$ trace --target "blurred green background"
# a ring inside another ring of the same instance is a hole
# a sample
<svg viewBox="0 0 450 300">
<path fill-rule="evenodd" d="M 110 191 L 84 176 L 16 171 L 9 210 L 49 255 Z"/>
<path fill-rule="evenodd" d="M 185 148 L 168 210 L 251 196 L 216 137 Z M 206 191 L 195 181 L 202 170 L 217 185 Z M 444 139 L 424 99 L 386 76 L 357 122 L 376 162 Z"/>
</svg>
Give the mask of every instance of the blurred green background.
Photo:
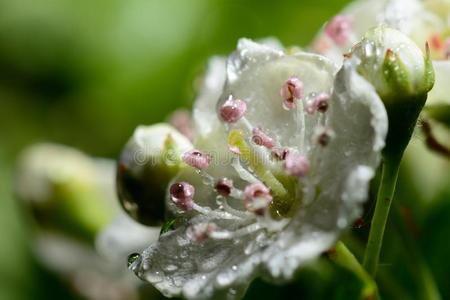
<svg viewBox="0 0 450 300">
<path fill-rule="evenodd" d="M 12 196 L 12 170 L 17 154 L 23 147 L 39 141 L 53 141 L 76 147 L 92 155 L 115 158 L 135 127 L 140 124 L 149 124 L 163 120 L 175 107 L 190 107 L 194 94 L 194 79 L 200 75 L 209 56 L 216 54 L 226 54 L 233 50 L 238 38 L 276 36 L 285 44 L 306 44 L 325 20 L 335 13 L 346 1 L 340 0 L 296 1 L 158 0 L 0 0 L 0 240 L 0 299 L 55 298 L 60 288 L 55 278 L 44 275 L 31 256 L 30 245 L 31 232 L 26 219 Z"/>
<path fill-rule="evenodd" d="M 270 36 L 278 37 L 284 45 L 306 45 L 325 21 L 341 9 L 348 0 L 284 0 L 280 1 L 258 0 L 65 0 L 0 0 L 0 299 L 55 299 L 67 297 L 67 292 L 58 282 L 57 277 L 45 271 L 33 258 L 30 250 L 31 228 L 26 216 L 14 199 L 12 184 L 15 159 L 22 148 L 38 141 L 51 141 L 73 146 L 91 155 L 115 158 L 135 127 L 140 124 L 149 124 L 164 120 L 169 113 L 179 106 L 190 108 L 195 92 L 195 80 L 202 72 L 209 56 L 217 54 L 226 54 L 234 49 L 238 38 L 243 37 L 258 38 Z M 413 212 L 427 210 L 444 216 L 432 218 L 425 214 L 417 216 L 422 223 L 442 229 L 437 236 L 426 226 L 427 238 L 420 247 L 427 253 L 432 268 L 439 273 L 437 281 L 443 286 L 450 276 L 447 267 L 439 262 L 448 248 L 448 240 L 442 248 L 442 236 L 449 237 L 449 224 L 440 223 L 450 213 L 449 194 L 432 205 L 413 203 Z M 259 287 L 271 297 L 279 297 L 306 290 L 292 285 L 285 288 L 268 288 L 257 282 L 248 295 L 254 295 Z M 405 199 L 418 198 L 412 191 L 415 184 L 405 176 Z M 354 287 L 350 285 L 341 291 L 334 291 L 335 298 L 345 298 Z M 408 250 L 398 246 L 392 255 L 399 255 Z M 339 287 L 331 276 L 323 281 Z M 404 290 L 414 284 L 406 276 Z M 329 294 L 325 289 L 319 298 L 328 298 Z"/>
</svg>

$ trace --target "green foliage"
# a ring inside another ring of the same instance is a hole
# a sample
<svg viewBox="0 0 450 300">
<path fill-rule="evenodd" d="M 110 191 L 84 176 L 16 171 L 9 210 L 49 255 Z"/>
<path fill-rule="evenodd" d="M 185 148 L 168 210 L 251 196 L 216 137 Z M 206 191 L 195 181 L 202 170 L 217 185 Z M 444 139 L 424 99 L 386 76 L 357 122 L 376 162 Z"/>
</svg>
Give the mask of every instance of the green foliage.
<svg viewBox="0 0 450 300">
<path fill-rule="evenodd" d="M 196 90 L 195 80 L 210 55 L 230 53 L 239 37 L 259 38 L 276 35 L 285 45 L 306 44 L 322 24 L 348 1 L 342 0 L 318 0 L 314 1 L 286 0 L 279 1 L 259 0 L 198 0 L 186 1 L 126 0 L 58 0 L 0 0 L 0 236 L 0 299 L 70 299 L 66 285 L 35 262 L 31 254 L 32 230 L 29 216 L 12 198 L 12 170 L 18 150 L 37 141 L 47 140 L 67 144 L 85 151 L 90 154 L 115 158 L 137 125 L 154 123 L 163 120 L 175 107 L 190 106 Z M 399 237 L 404 229 L 393 223 L 388 225 L 378 278 L 379 289 L 383 299 L 423 299 L 415 254 L 419 253 L 433 275 L 443 299 L 450 298 L 449 274 L 450 232 L 450 189 L 439 193 L 431 200 L 417 191 L 411 170 L 405 170 L 400 176 L 401 181 L 396 194 L 400 207 L 400 222 L 405 223 L 416 251 L 411 251 Z M 251 285 L 245 299 L 358 299 L 363 284 L 353 273 L 324 257 L 300 272 L 294 282 L 284 285 L 257 280 Z M 353 242 L 349 247 L 361 262 L 362 244 L 367 238 L 367 223 L 363 228 L 353 229 L 348 235 Z M 372 204 L 368 203 L 364 218 L 369 220 Z"/>
</svg>

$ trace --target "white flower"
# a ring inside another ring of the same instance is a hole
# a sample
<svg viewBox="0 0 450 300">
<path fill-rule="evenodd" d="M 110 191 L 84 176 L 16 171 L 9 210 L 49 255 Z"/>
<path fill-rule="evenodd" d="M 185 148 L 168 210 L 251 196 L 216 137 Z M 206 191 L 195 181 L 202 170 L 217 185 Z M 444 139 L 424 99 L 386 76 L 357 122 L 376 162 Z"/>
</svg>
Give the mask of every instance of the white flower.
<svg viewBox="0 0 450 300">
<path fill-rule="evenodd" d="M 435 12 L 437 11 L 429 8 L 444 5 L 443 0 L 428 1 L 435 3 L 427 5 L 427 1 L 412 0 L 358 0 L 353 2 L 335 17 L 325 24 L 324 29 L 320 31 L 312 44 L 311 49 L 316 52 L 326 56 L 337 62 L 342 62 L 342 54 L 346 53 L 354 44 L 358 42 L 368 30 L 378 25 L 384 24 L 392 28 L 399 30 L 408 36 L 423 50 L 425 50 L 425 43 L 429 42 L 432 57 L 436 59 L 445 59 L 449 50 L 448 45 L 448 31 L 450 27 L 449 18 L 450 14 L 450 10 L 441 9 L 440 13 L 446 14 L 445 18 Z M 343 22 L 345 23 L 345 30 L 337 31 L 328 30 Z"/>
<path fill-rule="evenodd" d="M 133 261 L 130 267 L 141 278 L 153 284 L 166 296 L 181 295 L 190 299 L 213 298 L 236 298 L 241 296 L 252 278 L 261 274 L 271 278 L 289 279 L 300 266 L 330 248 L 339 237 L 339 233 L 352 223 L 361 211 L 361 205 L 367 196 L 368 184 L 378 164 L 387 129 L 387 117 L 383 104 L 372 86 L 350 67 L 344 66 L 336 75 L 337 69 L 326 57 L 300 52 L 289 55 L 276 48 L 242 39 L 226 64 L 219 58 L 214 59 L 199 98 L 194 105 L 194 120 L 199 133 L 193 149 L 182 156 L 190 167 L 184 168 L 168 189 L 167 206 L 175 220 L 173 229 L 162 234 L 158 240 Z"/>
<path fill-rule="evenodd" d="M 319 32 L 311 46 L 311 50 L 326 56 L 340 65 L 343 61 L 343 56 L 357 43 L 362 39 L 367 30 L 381 24 L 385 24 L 404 33 L 416 43 L 419 48 L 425 53 L 425 45 L 428 43 L 435 73 L 435 83 L 428 95 L 426 107 L 443 104 L 450 107 L 450 86 L 448 82 L 450 75 L 450 0 L 427 0 L 423 1 L 415 0 L 356 0 L 341 11 L 337 16 L 344 17 L 349 20 L 350 24 L 346 31 L 347 38 L 346 43 L 336 43 L 329 35 L 325 29 Z M 325 28 L 333 23 L 333 19 L 326 24 Z"/>
</svg>

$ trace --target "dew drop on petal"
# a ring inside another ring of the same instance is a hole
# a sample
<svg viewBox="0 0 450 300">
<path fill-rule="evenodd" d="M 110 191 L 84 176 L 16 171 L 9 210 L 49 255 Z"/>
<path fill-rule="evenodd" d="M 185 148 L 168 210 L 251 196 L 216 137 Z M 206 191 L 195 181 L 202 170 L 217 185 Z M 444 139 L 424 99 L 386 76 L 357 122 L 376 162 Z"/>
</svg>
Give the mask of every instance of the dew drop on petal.
<svg viewBox="0 0 450 300">
<path fill-rule="evenodd" d="M 133 264 L 135 262 L 140 258 L 140 254 L 138 253 L 133 253 L 129 255 L 127 259 L 127 267 L 130 268 Z"/>
</svg>

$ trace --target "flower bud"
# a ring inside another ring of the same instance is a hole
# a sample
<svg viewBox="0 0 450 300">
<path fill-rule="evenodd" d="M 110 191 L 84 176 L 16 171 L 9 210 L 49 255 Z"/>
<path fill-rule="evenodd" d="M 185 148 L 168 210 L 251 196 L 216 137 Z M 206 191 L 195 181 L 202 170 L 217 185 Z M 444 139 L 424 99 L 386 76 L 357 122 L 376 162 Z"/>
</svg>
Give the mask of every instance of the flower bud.
<svg viewBox="0 0 450 300">
<path fill-rule="evenodd" d="M 150 126 L 139 126 L 124 148 L 119 158 L 117 170 L 117 190 L 121 204 L 127 213 L 136 220 L 141 223 L 147 225 L 157 225 L 162 223 L 164 219 L 165 209 L 164 199 L 165 199 L 166 188 L 171 179 L 179 170 L 183 164 L 181 160 L 181 154 L 192 147 L 191 143 L 187 138 L 172 127 L 165 124 L 158 124 Z"/>
<path fill-rule="evenodd" d="M 416 44 L 408 37 L 399 31 L 382 25 L 367 32 L 362 40 L 352 48 L 351 57 L 358 64 L 357 68 L 358 72 L 372 84 L 384 102 L 389 101 L 397 101 L 401 98 L 404 99 L 416 96 L 425 95 L 432 88 L 434 81 L 434 74 L 428 52 L 425 57 L 422 52 Z"/>
<path fill-rule="evenodd" d="M 434 72 L 428 48 L 425 56 L 411 39 L 399 31 L 381 25 L 368 31 L 362 41 L 354 46 L 348 60 L 344 64 L 348 66 L 354 64 L 358 73 L 373 85 L 384 104 L 388 113 L 389 127 L 384 154 L 386 160 L 388 156 L 392 159 L 400 159 L 409 141 L 416 124 L 419 115 L 425 103 L 428 91 L 434 86 Z"/>
<path fill-rule="evenodd" d="M 109 201 L 113 196 L 113 181 L 114 171 L 113 162 L 92 159 L 78 150 L 66 146 L 54 144 L 36 144 L 25 150 L 19 158 L 15 181 L 16 196 L 30 208 L 36 221 L 41 228 L 55 230 L 87 241 L 92 242 L 97 232 L 110 222 L 115 209 Z"/>
</svg>

